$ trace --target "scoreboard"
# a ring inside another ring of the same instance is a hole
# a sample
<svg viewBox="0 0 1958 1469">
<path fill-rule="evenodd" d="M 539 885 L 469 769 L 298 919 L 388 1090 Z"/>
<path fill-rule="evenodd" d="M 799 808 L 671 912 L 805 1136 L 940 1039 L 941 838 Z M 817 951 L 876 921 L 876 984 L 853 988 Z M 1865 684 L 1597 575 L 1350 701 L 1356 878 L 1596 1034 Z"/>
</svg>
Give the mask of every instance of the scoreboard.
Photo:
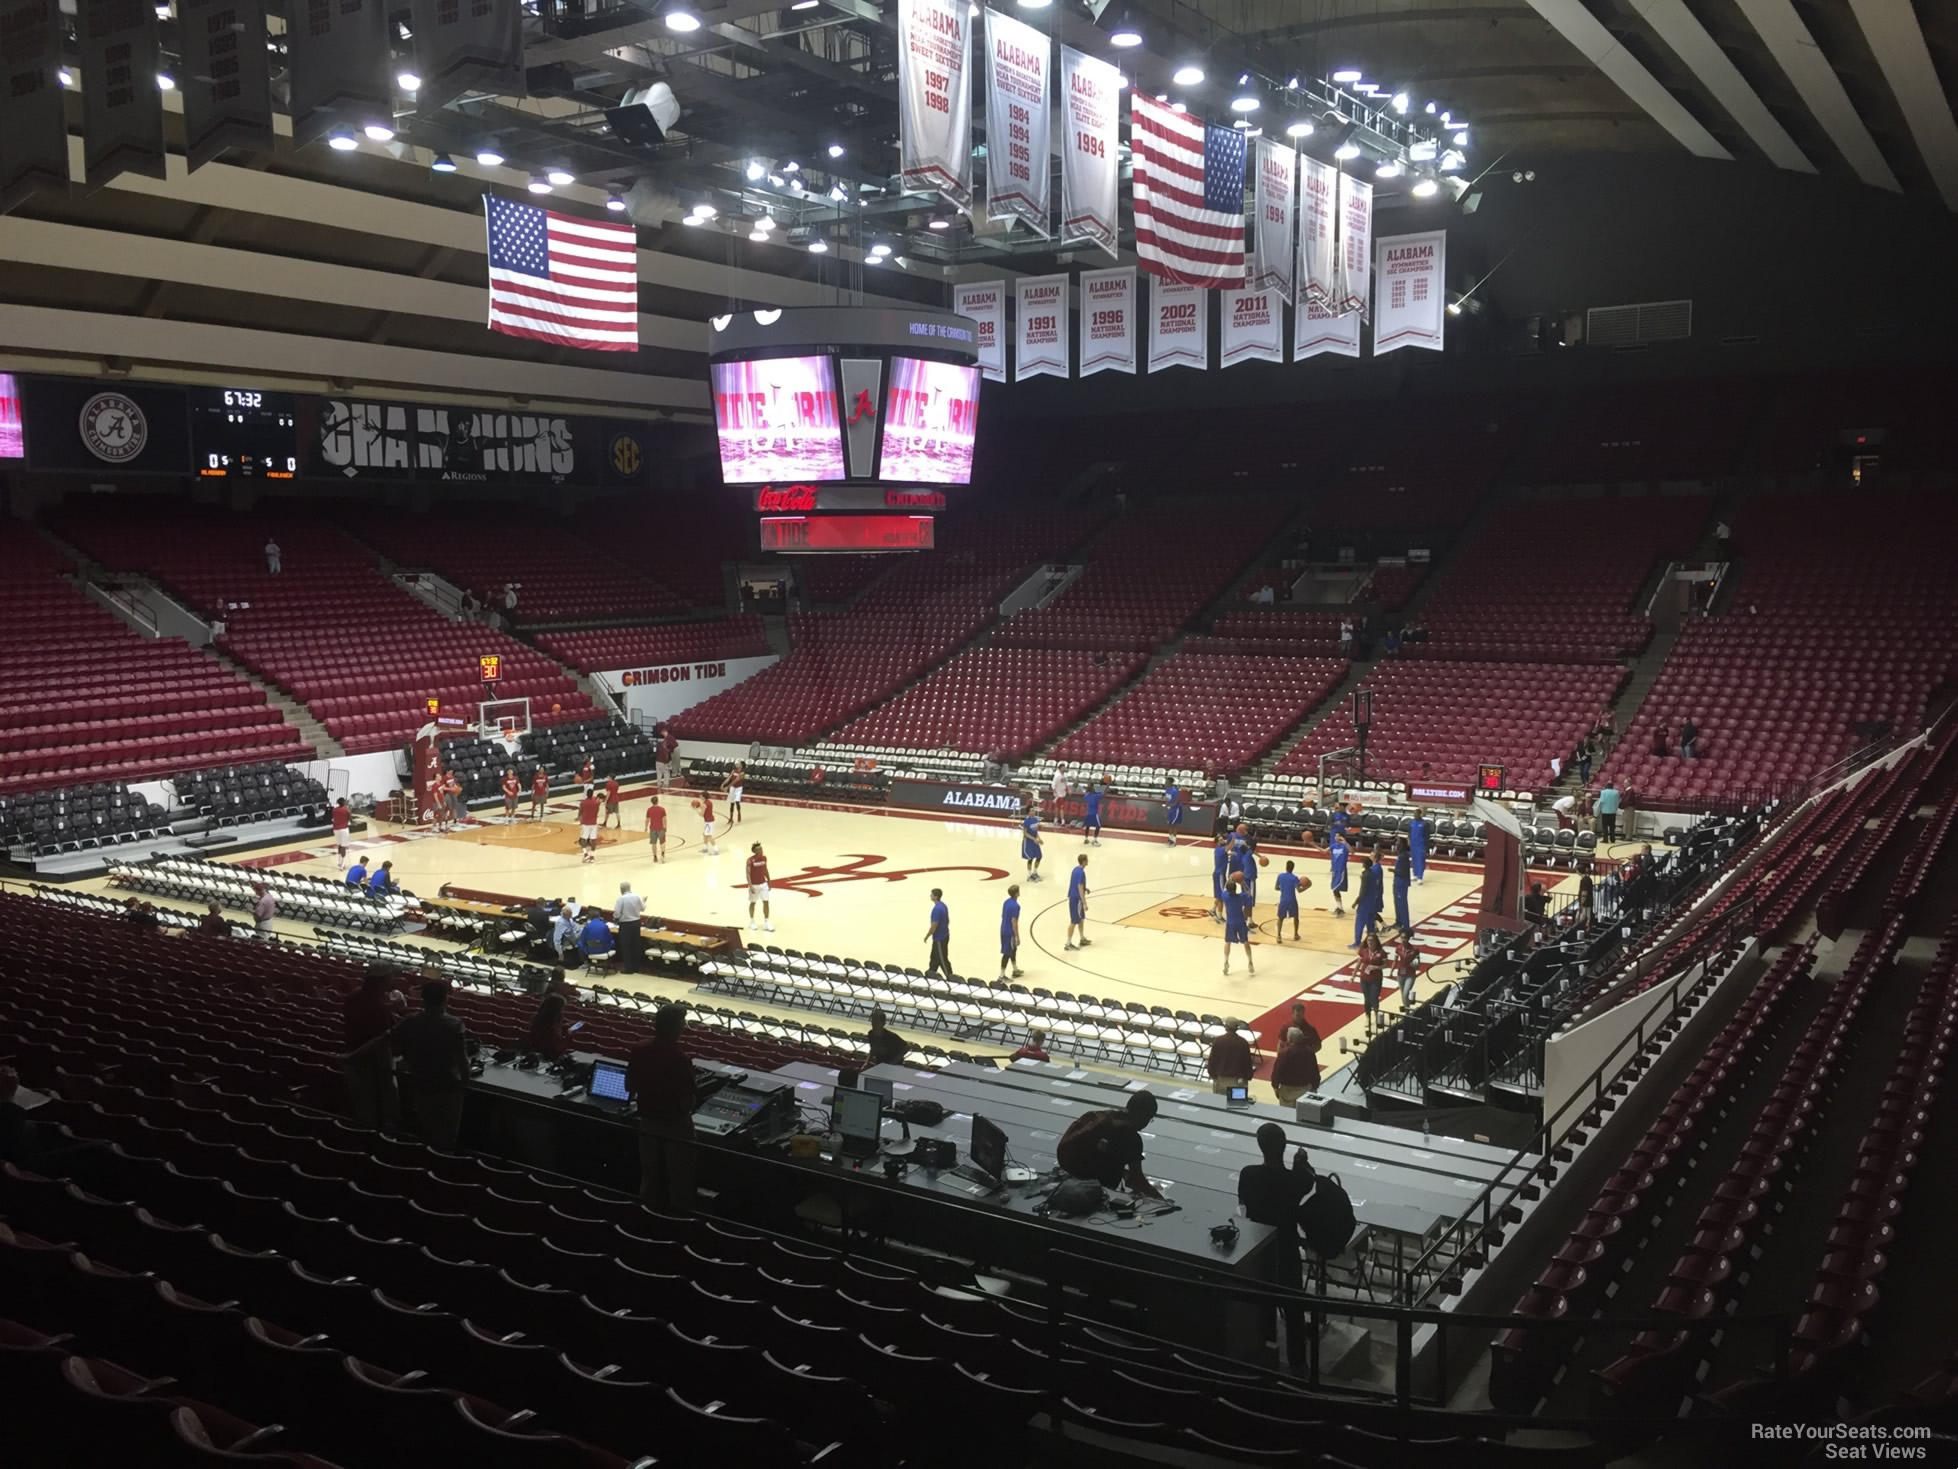
<svg viewBox="0 0 1958 1469">
<path fill-rule="evenodd" d="M 247 387 L 189 388 L 189 420 L 193 464 L 200 478 L 293 479 L 299 465 L 294 395 Z"/>
</svg>

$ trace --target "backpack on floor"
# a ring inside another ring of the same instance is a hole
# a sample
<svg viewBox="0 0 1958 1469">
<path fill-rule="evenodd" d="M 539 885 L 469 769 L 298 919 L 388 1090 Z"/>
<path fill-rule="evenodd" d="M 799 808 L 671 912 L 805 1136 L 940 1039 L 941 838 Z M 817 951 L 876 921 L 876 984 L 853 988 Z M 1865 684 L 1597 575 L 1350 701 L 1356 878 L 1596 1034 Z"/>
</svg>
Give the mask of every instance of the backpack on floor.
<svg viewBox="0 0 1958 1469">
<path fill-rule="evenodd" d="M 1308 1247 L 1322 1259 L 1331 1259 L 1343 1251 L 1355 1233 L 1357 1222 L 1351 1201 L 1336 1173 L 1318 1174 L 1316 1188 L 1300 1205 L 1299 1226 Z"/>
</svg>

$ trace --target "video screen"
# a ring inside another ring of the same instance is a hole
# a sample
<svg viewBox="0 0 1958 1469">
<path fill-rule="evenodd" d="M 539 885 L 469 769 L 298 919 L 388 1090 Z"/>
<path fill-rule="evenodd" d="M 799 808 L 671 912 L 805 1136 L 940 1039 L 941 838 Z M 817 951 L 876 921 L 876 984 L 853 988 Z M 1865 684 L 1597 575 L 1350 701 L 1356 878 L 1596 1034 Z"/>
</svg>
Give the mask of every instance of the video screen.
<svg viewBox="0 0 1958 1469">
<path fill-rule="evenodd" d="M 980 368 L 898 356 L 891 359 L 891 380 L 885 418 L 880 476 L 883 481 L 966 485 L 971 478 L 981 376 Z"/>
<path fill-rule="evenodd" d="M 845 476 L 843 435 L 833 365 L 827 356 L 807 356 L 712 364 L 711 371 L 720 458 L 724 481 L 730 484 L 842 480 Z"/>
<path fill-rule="evenodd" d="M 13 374 L 0 372 L 0 459 L 24 459 L 24 433 L 20 389 L 18 381 Z"/>
</svg>

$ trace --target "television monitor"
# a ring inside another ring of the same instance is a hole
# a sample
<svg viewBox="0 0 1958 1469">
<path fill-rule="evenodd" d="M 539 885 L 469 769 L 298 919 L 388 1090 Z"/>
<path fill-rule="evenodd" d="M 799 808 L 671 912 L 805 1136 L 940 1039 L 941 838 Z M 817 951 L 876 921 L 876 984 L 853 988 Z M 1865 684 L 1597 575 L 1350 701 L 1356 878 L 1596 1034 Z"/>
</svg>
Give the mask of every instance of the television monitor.
<svg viewBox="0 0 1958 1469">
<path fill-rule="evenodd" d="M 996 1182 L 1003 1181 L 1006 1169 L 1007 1137 L 1000 1127 L 981 1115 L 974 1114 L 969 1149 L 971 1162 L 974 1167 Z"/>
<path fill-rule="evenodd" d="M 863 1077 L 860 1082 L 861 1089 L 879 1096 L 887 1109 L 894 1099 L 894 1083 L 889 1078 L 875 1077 Z"/>
<path fill-rule="evenodd" d="M 882 481 L 965 485 L 971 481 L 981 376 L 979 367 L 900 356 L 891 359 L 879 477 Z"/>
<path fill-rule="evenodd" d="M 798 356 L 710 364 L 720 461 L 724 482 L 731 484 L 840 480 L 846 477 L 843 432 L 833 363 L 827 356 Z"/>
<path fill-rule="evenodd" d="M 0 460 L 24 458 L 24 431 L 19 380 L 13 374 L 0 372 Z"/>
<path fill-rule="evenodd" d="M 874 1153 L 878 1148 L 883 1110 L 883 1100 L 874 1092 L 859 1089 L 839 1090 L 832 1094 L 833 1124 L 847 1151 Z"/>
</svg>

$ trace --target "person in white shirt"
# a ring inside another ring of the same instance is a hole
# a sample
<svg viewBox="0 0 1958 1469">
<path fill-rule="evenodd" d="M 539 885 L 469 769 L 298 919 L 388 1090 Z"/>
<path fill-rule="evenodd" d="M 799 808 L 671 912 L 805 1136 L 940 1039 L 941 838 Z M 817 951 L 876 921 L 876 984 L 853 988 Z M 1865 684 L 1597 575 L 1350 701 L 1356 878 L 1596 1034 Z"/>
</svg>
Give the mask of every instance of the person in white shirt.
<svg viewBox="0 0 1958 1469">
<path fill-rule="evenodd" d="M 621 967 L 628 970 L 637 968 L 644 954 L 644 947 L 641 924 L 645 909 L 645 898 L 633 892 L 630 883 L 622 882 L 619 886 L 620 896 L 613 909 L 613 917 L 617 927 Z"/>
<path fill-rule="evenodd" d="M 1057 826 L 1065 826 L 1064 802 L 1069 791 L 1070 782 L 1064 770 L 1057 767 L 1051 781 L 1052 819 Z"/>
<path fill-rule="evenodd" d="M 253 883 L 256 898 L 253 908 L 255 931 L 262 935 L 269 935 L 272 931 L 272 923 L 277 911 L 276 900 L 266 884 L 262 882 Z"/>
<path fill-rule="evenodd" d="M 281 549 L 275 539 L 269 537 L 263 549 L 266 561 L 268 574 L 277 575 L 282 572 L 282 554 Z"/>
<path fill-rule="evenodd" d="M 1559 828 L 1574 824 L 1573 813 L 1578 800 L 1574 793 L 1566 793 L 1552 802 L 1551 809 L 1557 815 Z"/>
</svg>

